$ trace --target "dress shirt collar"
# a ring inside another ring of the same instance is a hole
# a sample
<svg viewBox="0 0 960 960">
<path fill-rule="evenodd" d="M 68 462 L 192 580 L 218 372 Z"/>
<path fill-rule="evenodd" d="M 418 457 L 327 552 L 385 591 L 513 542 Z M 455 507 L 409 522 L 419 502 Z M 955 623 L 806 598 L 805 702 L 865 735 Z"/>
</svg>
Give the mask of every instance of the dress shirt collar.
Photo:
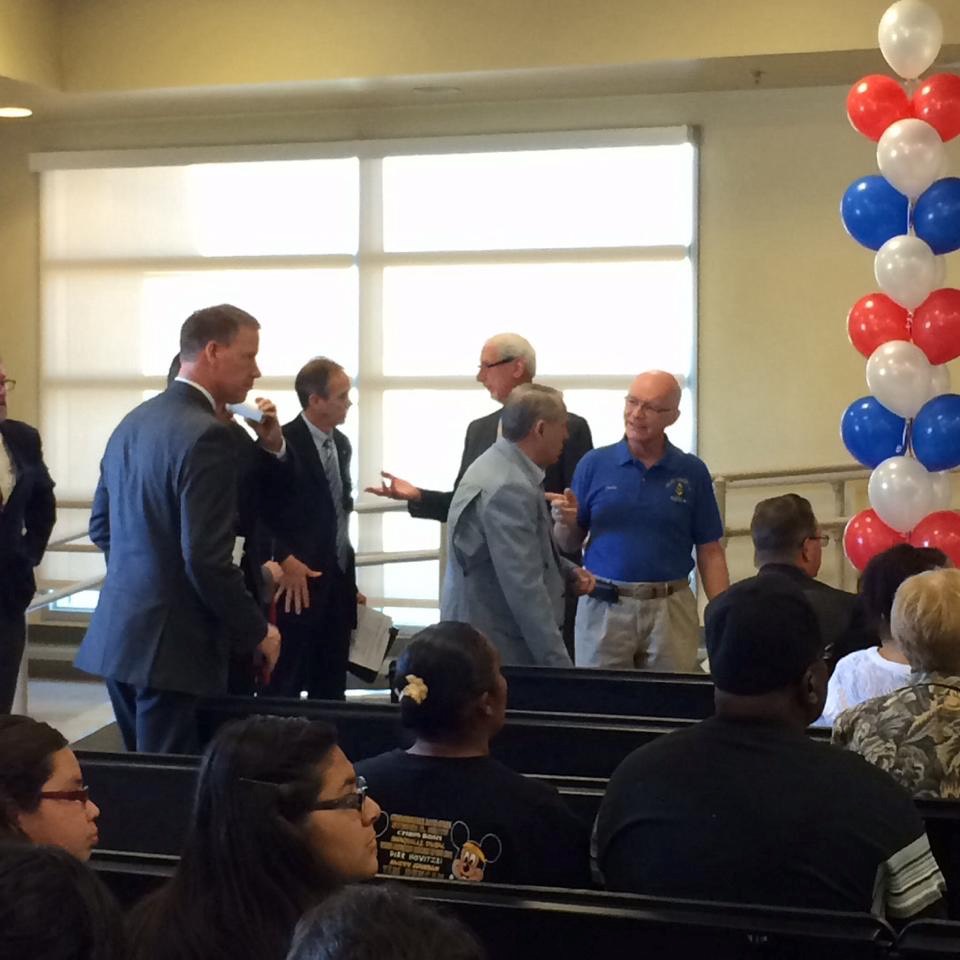
<svg viewBox="0 0 960 960">
<path fill-rule="evenodd" d="M 524 473 L 528 475 L 535 485 L 541 485 L 545 477 L 545 470 L 532 461 L 518 445 L 500 436 L 495 445 L 513 457 Z"/>
<path fill-rule="evenodd" d="M 179 376 L 174 379 L 178 382 L 186 383 L 200 392 L 206 398 L 214 412 L 216 413 L 217 409 L 217 405 L 209 391 L 201 385 L 182 376 Z"/>
<path fill-rule="evenodd" d="M 306 425 L 315 443 L 318 447 L 323 445 L 328 440 L 333 440 L 333 431 L 325 432 L 310 421 L 303 411 L 301 417 Z"/>
</svg>

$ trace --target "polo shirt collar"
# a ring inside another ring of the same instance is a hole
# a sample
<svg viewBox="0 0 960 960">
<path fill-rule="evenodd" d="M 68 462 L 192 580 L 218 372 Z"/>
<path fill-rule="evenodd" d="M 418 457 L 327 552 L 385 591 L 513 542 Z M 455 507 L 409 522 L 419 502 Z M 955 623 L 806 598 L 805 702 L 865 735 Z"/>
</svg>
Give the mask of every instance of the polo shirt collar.
<svg viewBox="0 0 960 960">
<path fill-rule="evenodd" d="M 665 436 L 665 445 L 662 457 L 648 469 L 653 469 L 657 467 L 670 467 L 675 465 L 678 457 L 682 456 L 682 452 L 677 448 Z M 627 466 L 637 461 L 630 451 L 626 438 L 624 437 L 616 446 L 618 453 L 618 463 L 622 466 Z"/>
</svg>

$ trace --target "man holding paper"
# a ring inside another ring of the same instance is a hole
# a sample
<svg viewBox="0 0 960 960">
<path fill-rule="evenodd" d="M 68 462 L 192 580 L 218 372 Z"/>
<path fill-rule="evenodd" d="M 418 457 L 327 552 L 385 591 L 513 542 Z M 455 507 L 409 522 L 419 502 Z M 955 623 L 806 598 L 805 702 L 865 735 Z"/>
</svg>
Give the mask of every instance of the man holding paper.
<svg viewBox="0 0 960 960">
<path fill-rule="evenodd" d="M 225 693 L 230 652 L 261 657 L 268 674 L 279 654 L 280 636 L 245 588 L 241 571 L 233 561 L 236 515 L 236 468 L 232 439 L 215 411 L 223 404 L 242 401 L 260 373 L 256 363 L 260 325 L 251 315 L 229 304 L 198 310 L 182 325 L 180 338 L 181 374 L 163 393 L 140 404 L 115 429 L 104 453 L 90 521 L 90 537 L 107 555 L 107 572 L 98 605 L 75 661 L 81 670 L 104 677 L 127 749 L 165 753 L 198 753 L 195 713 L 198 697 Z M 261 442 L 279 451 L 282 441 L 275 418 L 262 422 Z"/>
</svg>

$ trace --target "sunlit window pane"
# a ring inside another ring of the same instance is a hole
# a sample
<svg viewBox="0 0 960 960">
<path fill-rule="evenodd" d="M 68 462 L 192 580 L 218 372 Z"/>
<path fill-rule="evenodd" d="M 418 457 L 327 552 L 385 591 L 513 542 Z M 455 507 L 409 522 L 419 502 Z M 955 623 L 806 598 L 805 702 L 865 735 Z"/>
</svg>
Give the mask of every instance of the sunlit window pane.
<svg viewBox="0 0 960 960">
<path fill-rule="evenodd" d="M 389 597 L 400 597 L 411 599 L 437 600 L 438 596 L 438 561 L 425 561 L 421 562 L 392 564 L 384 567 L 384 596 Z"/>
<path fill-rule="evenodd" d="M 462 454 L 464 433 L 469 422 L 494 410 L 496 406 L 479 384 L 475 390 L 388 390 L 383 394 L 383 439 L 382 468 L 421 487 L 446 491 L 452 489 Z M 374 462 L 370 482 L 377 482 L 378 467 Z"/>
<path fill-rule="evenodd" d="M 54 376 L 74 374 L 119 376 L 165 375 L 173 355 L 178 351 L 180 326 L 195 309 L 219 303 L 233 303 L 254 315 L 261 322 L 259 364 L 265 375 L 293 374 L 311 357 L 320 353 L 335 358 L 349 370 L 356 370 L 358 354 L 357 307 L 357 269 L 346 269 L 290 270 L 166 271 L 66 270 L 48 271 L 44 289 L 45 373 Z"/>
<path fill-rule="evenodd" d="M 694 150 L 690 144 L 399 157 L 387 157 L 384 162 L 384 249 L 398 251 L 553 248 L 690 244 L 692 236 Z"/>
<path fill-rule="evenodd" d="M 693 352 L 693 288 L 690 261 L 662 262 L 396 267 L 384 271 L 384 371 L 389 375 L 422 375 L 475 372 L 481 344 L 489 335 L 507 330 L 526 335 L 537 351 L 539 376 L 582 373 L 631 375 L 641 369 L 656 367 L 686 372 Z"/>
<path fill-rule="evenodd" d="M 356 252 L 358 233 L 358 160 L 342 159 L 55 171 L 43 175 L 43 223 L 44 255 L 49 258 L 104 257 L 287 255 Z"/>
</svg>

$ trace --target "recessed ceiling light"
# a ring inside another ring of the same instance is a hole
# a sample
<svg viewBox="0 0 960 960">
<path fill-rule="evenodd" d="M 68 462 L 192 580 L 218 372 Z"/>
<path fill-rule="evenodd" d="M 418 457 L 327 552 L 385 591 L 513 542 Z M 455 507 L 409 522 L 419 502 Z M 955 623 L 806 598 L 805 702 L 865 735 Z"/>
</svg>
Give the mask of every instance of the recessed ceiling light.
<svg viewBox="0 0 960 960">
<path fill-rule="evenodd" d="M 33 112 L 31 109 L 23 107 L 8 106 L 6 107 L 0 107 L 0 118 L 23 118 L 31 116 Z"/>
</svg>

